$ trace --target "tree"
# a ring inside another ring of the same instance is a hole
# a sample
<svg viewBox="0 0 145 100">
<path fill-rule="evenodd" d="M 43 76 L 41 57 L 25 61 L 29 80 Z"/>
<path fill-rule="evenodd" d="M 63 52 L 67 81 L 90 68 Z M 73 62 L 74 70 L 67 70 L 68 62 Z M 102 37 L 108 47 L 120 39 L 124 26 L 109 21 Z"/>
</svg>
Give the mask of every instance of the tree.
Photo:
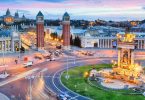
<svg viewBox="0 0 145 100">
<path fill-rule="evenodd" d="M 53 39 L 58 38 L 58 36 L 57 32 L 53 32 L 55 33 L 51 33 L 50 35 Z"/>
<path fill-rule="evenodd" d="M 74 41 L 72 37 L 72 36 L 71 34 L 70 41 L 70 45 L 74 45 Z"/>
<path fill-rule="evenodd" d="M 74 46 L 82 47 L 81 46 L 81 40 L 77 35 L 74 40 Z"/>
</svg>

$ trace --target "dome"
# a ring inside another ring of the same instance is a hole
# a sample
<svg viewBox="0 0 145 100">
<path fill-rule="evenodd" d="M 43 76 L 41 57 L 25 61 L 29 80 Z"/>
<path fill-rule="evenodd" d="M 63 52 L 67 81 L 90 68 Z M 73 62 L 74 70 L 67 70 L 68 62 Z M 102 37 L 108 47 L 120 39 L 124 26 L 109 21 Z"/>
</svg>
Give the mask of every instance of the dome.
<svg viewBox="0 0 145 100">
<path fill-rule="evenodd" d="M 0 30 L 0 37 L 3 37 L 1 36 L 6 37 L 7 37 L 11 35 L 11 31 L 9 30 Z"/>
</svg>

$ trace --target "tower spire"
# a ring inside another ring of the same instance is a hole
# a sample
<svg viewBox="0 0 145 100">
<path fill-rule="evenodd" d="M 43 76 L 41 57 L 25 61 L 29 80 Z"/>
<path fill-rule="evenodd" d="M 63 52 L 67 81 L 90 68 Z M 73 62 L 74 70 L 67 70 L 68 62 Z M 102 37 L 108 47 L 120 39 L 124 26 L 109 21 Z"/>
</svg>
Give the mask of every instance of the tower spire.
<svg viewBox="0 0 145 100">
<path fill-rule="evenodd" d="M 11 14 L 9 8 L 8 8 L 6 12 L 6 16 L 12 15 Z"/>
</svg>

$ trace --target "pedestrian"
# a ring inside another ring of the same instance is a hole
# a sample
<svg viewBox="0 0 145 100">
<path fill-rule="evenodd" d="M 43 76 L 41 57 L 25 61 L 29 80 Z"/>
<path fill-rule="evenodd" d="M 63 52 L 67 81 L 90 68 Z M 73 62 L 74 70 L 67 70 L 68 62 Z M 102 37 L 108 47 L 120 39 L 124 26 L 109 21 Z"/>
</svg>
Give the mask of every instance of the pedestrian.
<svg viewBox="0 0 145 100">
<path fill-rule="evenodd" d="M 16 58 L 15 61 L 16 65 L 18 62 L 18 60 Z"/>
</svg>

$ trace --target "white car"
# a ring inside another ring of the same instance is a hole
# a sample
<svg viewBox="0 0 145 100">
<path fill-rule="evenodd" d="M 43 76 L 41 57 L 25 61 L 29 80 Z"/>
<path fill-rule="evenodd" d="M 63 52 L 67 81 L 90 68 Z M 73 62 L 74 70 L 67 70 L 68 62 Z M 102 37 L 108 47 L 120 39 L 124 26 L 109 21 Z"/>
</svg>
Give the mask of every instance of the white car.
<svg viewBox="0 0 145 100">
<path fill-rule="evenodd" d="M 23 67 L 28 67 L 33 65 L 33 61 L 28 61 L 29 62 L 22 64 L 25 66 Z"/>
<path fill-rule="evenodd" d="M 1 75 L 0 73 L 0 78 L 2 78 L 3 79 L 8 77 L 9 75 L 5 70 Z"/>
<path fill-rule="evenodd" d="M 55 59 L 56 58 L 52 57 L 51 56 L 50 61 L 55 61 Z"/>
</svg>

